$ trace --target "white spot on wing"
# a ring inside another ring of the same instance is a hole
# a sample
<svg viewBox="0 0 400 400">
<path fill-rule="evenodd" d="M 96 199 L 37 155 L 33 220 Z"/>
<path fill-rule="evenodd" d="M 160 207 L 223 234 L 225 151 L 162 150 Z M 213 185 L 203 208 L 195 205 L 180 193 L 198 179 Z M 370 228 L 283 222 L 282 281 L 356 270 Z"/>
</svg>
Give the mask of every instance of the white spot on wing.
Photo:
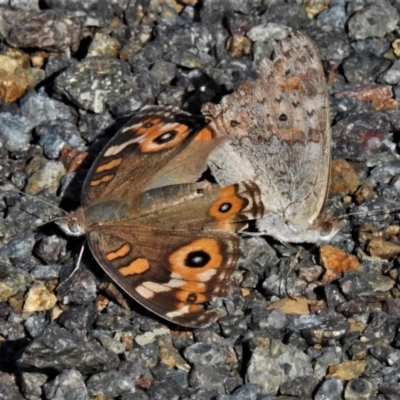
<svg viewBox="0 0 400 400">
<path fill-rule="evenodd" d="M 201 273 L 197 274 L 196 276 L 200 282 L 208 282 L 216 273 L 217 272 L 216 269 L 211 269 Z"/>
<path fill-rule="evenodd" d="M 123 127 L 122 132 L 125 132 L 129 130 L 134 130 L 142 126 L 143 125 L 142 122 L 138 122 L 138 123 L 128 126 Z"/>
<path fill-rule="evenodd" d="M 164 285 L 173 288 L 177 288 L 181 287 L 186 284 L 185 283 L 183 280 L 176 279 L 172 279 Z"/>
<path fill-rule="evenodd" d="M 162 129 L 165 130 L 170 130 L 174 129 L 179 126 L 179 123 L 167 123 L 163 125 L 162 124 Z"/>
<path fill-rule="evenodd" d="M 166 316 L 171 319 L 176 318 L 174 317 L 179 317 L 189 313 L 190 307 L 190 305 L 185 305 L 185 306 L 178 310 L 169 312 L 170 313 L 166 313 Z"/>
<path fill-rule="evenodd" d="M 142 297 L 146 299 L 150 299 L 154 296 L 154 292 L 146 288 L 142 285 L 141 285 L 137 287 L 136 290 Z"/>
<path fill-rule="evenodd" d="M 147 281 L 141 285 L 155 293 L 166 292 L 171 290 L 170 288 L 162 284 L 159 284 L 155 282 Z"/>
<path fill-rule="evenodd" d="M 137 137 L 135 138 L 130 140 L 126 142 L 119 144 L 121 145 L 112 146 L 105 151 L 104 156 L 108 157 L 110 156 L 114 156 L 118 154 L 125 149 L 125 148 L 134 143 L 139 143 L 144 139 L 141 137 Z"/>
</svg>

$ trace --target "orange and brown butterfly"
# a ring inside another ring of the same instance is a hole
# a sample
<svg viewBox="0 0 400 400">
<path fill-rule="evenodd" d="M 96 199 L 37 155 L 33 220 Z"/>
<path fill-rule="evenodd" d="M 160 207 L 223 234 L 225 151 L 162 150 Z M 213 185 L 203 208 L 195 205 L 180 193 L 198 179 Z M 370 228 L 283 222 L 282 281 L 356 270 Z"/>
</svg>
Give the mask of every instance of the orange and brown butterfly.
<svg viewBox="0 0 400 400">
<path fill-rule="evenodd" d="M 236 232 L 245 226 L 247 220 L 261 217 L 263 212 L 259 189 L 254 183 L 247 181 L 223 187 L 205 181 L 195 182 L 206 168 L 207 156 L 219 143 L 222 138 L 212 128 L 199 124 L 199 120 L 191 115 L 176 108 L 159 106 L 147 106 L 129 121 L 110 141 L 97 158 L 89 172 L 83 187 L 80 207 L 57 223 L 69 235 L 85 235 L 94 256 L 104 270 L 126 293 L 148 309 L 162 317 L 175 323 L 190 327 L 206 326 L 218 317 L 218 312 L 203 309 L 202 304 L 216 296 L 223 297 L 226 293 L 229 279 L 240 255 L 238 238 Z"/>
</svg>

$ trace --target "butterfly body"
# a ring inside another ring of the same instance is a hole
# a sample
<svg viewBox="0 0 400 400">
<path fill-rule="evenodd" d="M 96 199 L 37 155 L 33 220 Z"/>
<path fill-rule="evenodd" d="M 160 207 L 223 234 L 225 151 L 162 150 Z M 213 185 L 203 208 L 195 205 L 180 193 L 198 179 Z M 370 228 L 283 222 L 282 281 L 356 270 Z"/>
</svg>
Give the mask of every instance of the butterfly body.
<svg viewBox="0 0 400 400">
<path fill-rule="evenodd" d="M 111 278 L 128 294 L 148 309 L 173 322 L 190 327 L 205 326 L 217 318 L 215 311 L 206 311 L 200 305 L 208 301 L 213 297 L 226 295 L 227 283 L 240 254 L 238 239 L 235 232 L 242 228 L 249 218 L 257 218 L 263 214 L 258 187 L 250 181 L 223 187 L 206 182 L 194 182 L 206 168 L 206 156 L 219 142 L 218 135 L 208 128 L 197 129 L 196 121 L 192 122 L 189 115 L 177 109 L 153 106 L 146 108 L 125 125 L 108 144 L 96 160 L 87 176 L 82 193 L 81 207 L 60 221 L 59 225 L 67 234 L 78 235 L 85 234 L 90 248 L 95 258 Z"/>
</svg>

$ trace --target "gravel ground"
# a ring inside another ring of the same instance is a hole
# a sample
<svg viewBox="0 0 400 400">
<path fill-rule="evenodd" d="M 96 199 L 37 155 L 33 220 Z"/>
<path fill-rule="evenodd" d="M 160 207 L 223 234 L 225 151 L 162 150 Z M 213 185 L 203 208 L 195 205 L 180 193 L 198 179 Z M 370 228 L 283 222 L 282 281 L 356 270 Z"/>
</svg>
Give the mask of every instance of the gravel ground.
<svg viewBox="0 0 400 400">
<path fill-rule="evenodd" d="M 400 0 L 202 0 L 0 0 L 0 242 L 0 399 L 43 399 L 200 400 L 345 399 L 400 400 L 400 259 L 398 197 L 400 186 L 399 132 L 400 62 Z M 70 210 L 78 204 L 82 181 L 93 158 L 128 117 L 145 104 L 171 104 L 198 114 L 203 103 L 220 98 L 255 76 L 255 63 L 272 53 L 275 43 L 287 36 L 289 28 L 305 30 L 318 46 L 329 83 L 332 117 L 334 163 L 329 208 L 344 221 L 344 227 L 328 244 L 285 246 L 267 237 L 243 237 L 243 256 L 231 283 L 231 294 L 226 300 L 217 299 L 210 304 L 227 314 L 207 329 L 189 330 L 168 324 L 120 294 L 86 250 L 79 271 L 66 281 L 76 262 L 83 241 L 65 237 L 50 220 L 62 215 L 52 204 Z"/>
</svg>

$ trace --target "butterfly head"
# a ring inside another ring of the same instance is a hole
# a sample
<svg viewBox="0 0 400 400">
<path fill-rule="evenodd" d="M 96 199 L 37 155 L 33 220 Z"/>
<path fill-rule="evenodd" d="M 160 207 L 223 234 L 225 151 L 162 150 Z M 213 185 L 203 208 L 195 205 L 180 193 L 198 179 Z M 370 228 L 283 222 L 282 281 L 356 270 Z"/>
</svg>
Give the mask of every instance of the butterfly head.
<svg viewBox="0 0 400 400">
<path fill-rule="evenodd" d="M 78 209 L 68 214 L 63 218 L 56 222 L 59 227 L 68 235 L 73 236 L 81 236 L 85 234 L 84 213 L 82 208 L 78 208 Z"/>
</svg>

